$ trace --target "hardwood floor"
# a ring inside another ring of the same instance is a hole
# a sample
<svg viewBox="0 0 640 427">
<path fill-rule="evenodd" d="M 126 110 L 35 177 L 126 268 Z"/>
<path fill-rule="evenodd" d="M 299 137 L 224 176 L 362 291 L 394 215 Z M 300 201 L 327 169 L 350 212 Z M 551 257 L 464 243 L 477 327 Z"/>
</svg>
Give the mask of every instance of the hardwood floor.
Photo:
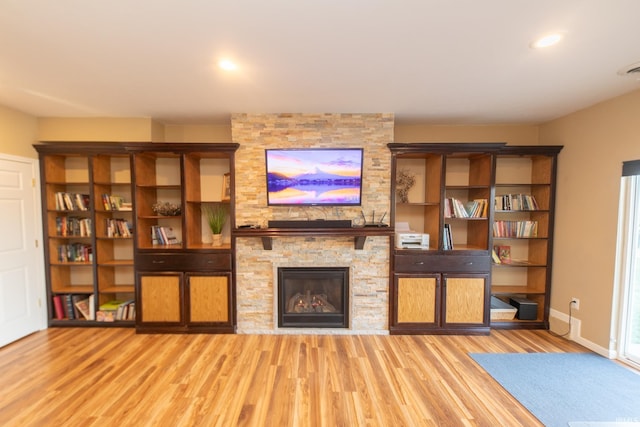
<svg viewBox="0 0 640 427">
<path fill-rule="evenodd" d="M 354 336 L 282 335 L 136 335 L 133 329 L 109 328 L 51 328 L 0 349 L 0 426 L 378 426 L 541 426 L 539 422 L 503 389 L 468 356 L 468 352 L 586 352 L 586 348 L 543 331 L 513 331 L 493 330 L 490 336 Z"/>
</svg>

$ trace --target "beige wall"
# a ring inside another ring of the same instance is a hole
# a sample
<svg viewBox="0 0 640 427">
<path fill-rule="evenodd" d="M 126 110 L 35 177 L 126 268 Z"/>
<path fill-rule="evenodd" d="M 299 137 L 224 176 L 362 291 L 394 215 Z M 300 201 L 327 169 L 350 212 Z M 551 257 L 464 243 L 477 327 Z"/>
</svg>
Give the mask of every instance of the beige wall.
<svg viewBox="0 0 640 427">
<path fill-rule="evenodd" d="M 38 140 L 45 141 L 86 141 L 143 142 L 153 141 L 153 137 L 163 137 L 161 130 L 150 118 L 55 118 L 49 117 L 38 119 Z"/>
<path fill-rule="evenodd" d="M 166 124 L 164 127 L 164 141 L 179 142 L 232 142 L 231 127 L 230 121 L 228 124 L 220 125 L 198 124 L 185 125 L 173 124 Z"/>
<path fill-rule="evenodd" d="M 532 125 L 487 125 L 465 126 L 461 125 L 457 126 L 453 125 L 421 125 L 415 124 L 411 125 L 395 123 L 395 129 L 394 142 L 401 142 L 409 143 L 418 142 L 505 142 L 511 145 L 536 145 L 539 143 L 538 138 L 538 126 Z"/>
<path fill-rule="evenodd" d="M 640 90 L 629 94 L 610 100 L 543 125 L 540 129 L 540 144 L 552 144 L 565 145 L 559 157 L 557 207 L 552 298 L 552 308 L 568 314 L 570 297 L 578 297 L 580 301 L 580 310 L 573 313 L 581 322 L 581 337 L 604 348 L 609 348 L 616 247 L 616 239 L 621 170 L 623 161 L 640 159 Z"/>
<path fill-rule="evenodd" d="M 204 142 L 210 143 L 231 141 L 231 124 L 218 125 L 208 124 L 166 124 L 147 118 L 39 118 L 38 123 L 38 134 L 37 139 L 43 141 L 98 141 L 131 142 Z"/>
<path fill-rule="evenodd" d="M 30 158 L 36 158 L 37 154 L 32 145 L 38 141 L 37 132 L 38 128 L 36 118 L 25 113 L 6 107 L 0 105 L 0 153 Z"/>
</svg>

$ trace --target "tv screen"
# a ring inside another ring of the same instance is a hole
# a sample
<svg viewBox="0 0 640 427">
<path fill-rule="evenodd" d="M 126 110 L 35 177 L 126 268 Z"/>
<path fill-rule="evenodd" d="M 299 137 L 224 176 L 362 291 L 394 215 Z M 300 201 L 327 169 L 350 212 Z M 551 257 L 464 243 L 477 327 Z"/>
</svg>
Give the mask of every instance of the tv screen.
<svg viewBox="0 0 640 427">
<path fill-rule="evenodd" d="M 268 205 L 294 206 L 299 205 L 328 205 L 357 206 L 361 204 L 362 180 L 363 148 L 338 148 L 334 149 L 320 148 L 310 148 L 308 149 L 265 149 Z"/>
</svg>

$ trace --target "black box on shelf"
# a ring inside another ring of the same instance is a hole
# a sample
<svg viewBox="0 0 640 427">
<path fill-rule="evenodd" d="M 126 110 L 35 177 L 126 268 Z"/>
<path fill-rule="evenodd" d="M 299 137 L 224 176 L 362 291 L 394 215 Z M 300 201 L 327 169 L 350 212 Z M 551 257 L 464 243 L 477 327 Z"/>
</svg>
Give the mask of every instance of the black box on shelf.
<svg viewBox="0 0 640 427">
<path fill-rule="evenodd" d="M 510 297 L 510 304 L 518 309 L 516 317 L 521 320 L 537 320 L 537 314 L 538 304 L 535 302 L 525 298 L 521 297 Z"/>
</svg>

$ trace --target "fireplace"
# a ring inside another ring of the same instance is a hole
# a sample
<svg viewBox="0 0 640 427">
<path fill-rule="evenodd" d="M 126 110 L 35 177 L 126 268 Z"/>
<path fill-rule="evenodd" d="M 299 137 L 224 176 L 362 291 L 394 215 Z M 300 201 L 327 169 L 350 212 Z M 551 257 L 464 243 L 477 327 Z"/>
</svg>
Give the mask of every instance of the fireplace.
<svg viewBox="0 0 640 427">
<path fill-rule="evenodd" d="M 347 328 L 349 319 L 349 301 L 348 297 L 349 281 L 349 267 L 278 267 L 278 327 L 310 328 Z"/>
</svg>

